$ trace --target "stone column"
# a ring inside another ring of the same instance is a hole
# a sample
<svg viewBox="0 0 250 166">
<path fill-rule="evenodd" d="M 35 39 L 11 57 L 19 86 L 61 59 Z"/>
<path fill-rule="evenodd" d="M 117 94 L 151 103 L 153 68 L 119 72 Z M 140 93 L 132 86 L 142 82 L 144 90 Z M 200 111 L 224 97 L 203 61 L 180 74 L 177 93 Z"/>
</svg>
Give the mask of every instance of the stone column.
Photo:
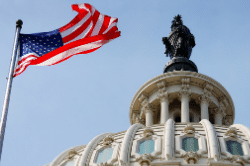
<svg viewBox="0 0 250 166">
<path fill-rule="evenodd" d="M 222 125 L 222 121 L 223 119 L 226 115 L 225 111 L 226 109 L 225 105 L 221 102 L 220 101 L 219 107 L 214 110 L 215 116 L 215 124 Z"/>
<path fill-rule="evenodd" d="M 189 108 L 190 94 L 186 92 L 182 93 L 184 92 L 180 93 L 178 94 L 180 94 L 181 104 L 181 122 L 188 123 L 189 121 Z"/>
<path fill-rule="evenodd" d="M 210 120 L 209 119 L 209 113 L 208 109 L 210 101 L 211 101 L 210 94 L 211 93 L 205 92 L 199 97 L 200 102 L 201 112 L 201 120 L 204 119 Z"/>
<path fill-rule="evenodd" d="M 145 116 L 146 122 L 146 126 L 150 126 L 153 125 L 153 119 L 154 121 L 153 114 L 153 108 L 152 104 L 149 103 L 148 99 L 149 98 L 144 95 L 142 95 L 139 100 L 142 101 L 141 104 L 141 114 L 144 114 Z"/>
<path fill-rule="evenodd" d="M 191 89 L 190 91 L 189 86 L 190 78 L 182 78 L 182 85 L 181 89 L 182 88 L 179 92 L 179 96 L 181 101 L 181 122 L 184 123 L 188 123 L 190 121 L 189 118 L 189 102 L 191 98 Z"/>
<path fill-rule="evenodd" d="M 158 91 L 159 95 L 158 94 L 158 99 L 159 99 L 161 104 L 160 117 L 160 122 L 161 124 L 165 124 L 165 123 L 169 118 L 169 103 L 170 103 L 169 99 L 170 95 L 168 93 L 166 89 L 165 83 L 166 82 L 162 81 L 158 83 L 157 84 L 158 89 L 159 87 Z"/>
<path fill-rule="evenodd" d="M 146 126 L 150 126 L 153 125 L 153 111 L 151 109 L 147 108 L 145 110 L 146 122 Z"/>
<path fill-rule="evenodd" d="M 164 97 L 160 99 L 161 103 L 161 109 L 160 118 L 160 122 L 161 124 L 165 124 L 165 123 L 169 118 L 169 102 L 168 97 Z"/>
<path fill-rule="evenodd" d="M 165 123 L 169 118 L 169 110 L 170 96 L 166 90 L 164 89 L 166 88 L 163 88 L 158 90 L 159 92 L 158 98 L 159 98 L 161 104 L 160 117 L 160 122 L 161 124 L 165 124 Z"/>
</svg>

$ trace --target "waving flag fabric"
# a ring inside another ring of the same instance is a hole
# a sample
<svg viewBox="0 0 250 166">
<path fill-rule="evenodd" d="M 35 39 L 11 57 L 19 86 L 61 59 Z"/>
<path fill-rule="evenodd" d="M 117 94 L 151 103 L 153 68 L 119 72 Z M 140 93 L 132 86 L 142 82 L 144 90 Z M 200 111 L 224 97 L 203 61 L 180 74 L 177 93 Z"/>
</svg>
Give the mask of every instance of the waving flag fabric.
<svg viewBox="0 0 250 166">
<path fill-rule="evenodd" d="M 107 16 L 102 14 L 89 4 L 72 4 L 72 9 L 78 12 L 78 15 L 70 22 L 66 25 L 60 28 L 53 31 L 47 32 L 38 33 L 30 34 L 20 34 L 20 56 L 15 70 L 14 77 L 21 74 L 29 65 L 48 66 L 56 64 L 68 59 L 74 55 L 79 54 L 86 54 L 95 51 L 103 45 L 112 40 L 120 36 L 120 31 L 118 31 L 117 24 L 118 19 Z"/>
</svg>

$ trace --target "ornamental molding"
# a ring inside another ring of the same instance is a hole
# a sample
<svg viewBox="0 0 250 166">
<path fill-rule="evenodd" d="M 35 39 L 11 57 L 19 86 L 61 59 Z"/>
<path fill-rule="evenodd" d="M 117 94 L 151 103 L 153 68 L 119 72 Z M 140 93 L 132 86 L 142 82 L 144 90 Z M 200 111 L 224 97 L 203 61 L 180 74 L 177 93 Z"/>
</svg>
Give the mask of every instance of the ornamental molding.
<svg viewBox="0 0 250 166">
<path fill-rule="evenodd" d="M 229 160 L 233 163 L 238 163 L 242 165 L 243 166 L 245 166 L 245 163 L 250 163 L 250 162 L 243 157 L 239 155 L 231 155 L 233 156 L 226 158 Z"/>
<path fill-rule="evenodd" d="M 111 135 L 107 135 L 103 140 L 103 145 L 109 145 L 114 142 L 114 137 Z"/>
<path fill-rule="evenodd" d="M 195 133 L 195 129 L 192 124 L 186 124 L 188 125 L 184 128 L 183 132 L 187 134 L 191 134 Z"/>
<path fill-rule="evenodd" d="M 140 112 L 141 111 L 136 110 L 134 111 L 133 112 L 133 124 L 137 123 L 141 123 Z"/>
<path fill-rule="evenodd" d="M 190 80 L 190 78 L 182 78 L 181 81 L 182 85 L 181 86 L 182 90 L 185 91 L 189 90 Z"/>
<path fill-rule="evenodd" d="M 230 125 L 234 124 L 233 123 L 233 117 L 229 115 L 226 115 L 224 120 L 224 124 L 229 126 Z"/>
<path fill-rule="evenodd" d="M 227 136 L 235 138 L 238 136 L 237 131 L 238 130 L 234 127 L 230 127 L 225 134 Z"/>
<path fill-rule="evenodd" d="M 223 137 L 219 137 L 220 144 L 221 148 L 221 154 L 229 158 L 231 158 L 235 155 L 233 155 L 227 151 L 226 142 L 230 140 L 233 141 L 235 141 L 241 144 L 244 156 L 245 157 L 250 159 L 250 150 L 248 142 L 243 139 L 242 139 L 240 135 L 238 135 L 238 133 L 235 127 L 232 127 L 228 129 L 226 133 L 225 133 Z"/>
<path fill-rule="evenodd" d="M 112 166 L 106 162 L 101 162 L 102 163 L 96 165 L 100 166 Z"/>
<path fill-rule="evenodd" d="M 179 98 L 180 98 L 185 95 L 186 96 L 191 97 L 191 89 L 189 87 L 190 82 L 190 78 L 183 78 L 181 79 L 182 85 L 181 86 L 181 90 L 179 90 L 179 95 L 178 93 Z"/>
<path fill-rule="evenodd" d="M 140 124 L 141 124 L 145 125 L 146 121 L 145 119 L 140 119 Z"/>
<path fill-rule="evenodd" d="M 144 154 L 139 157 L 135 159 L 137 160 L 135 161 L 140 162 L 138 163 L 142 166 L 150 166 L 152 161 L 155 159 L 159 159 L 159 157 L 152 156 L 151 154 Z"/>
<path fill-rule="evenodd" d="M 72 148 L 72 150 L 71 148 L 67 154 L 67 159 L 71 160 L 72 158 L 76 156 L 76 155 L 81 156 L 81 154 L 79 154 L 76 150 Z"/>
<path fill-rule="evenodd" d="M 146 128 L 143 132 L 143 137 L 146 138 L 152 136 L 154 133 L 152 129 L 150 128 Z"/>
<path fill-rule="evenodd" d="M 146 140 L 153 140 L 154 142 L 154 150 L 150 155 L 155 157 L 162 153 L 162 141 L 160 136 L 155 135 L 151 135 L 152 130 L 149 128 L 147 128 L 143 131 L 147 130 L 146 131 L 146 133 L 151 134 L 146 137 L 145 138 L 144 132 L 139 136 L 142 137 L 138 139 L 133 141 L 131 154 L 131 158 L 135 158 L 136 159 L 140 158 L 141 155 L 139 153 L 139 149 L 140 143 L 141 143 Z"/>
<path fill-rule="evenodd" d="M 219 114 L 223 116 L 222 117 L 223 119 L 226 115 L 226 114 L 225 110 L 222 110 L 218 108 L 214 108 L 213 111 L 214 114 L 217 115 Z"/>
<path fill-rule="evenodd" d="M 159 93 L 157 97 L 161 102 L 164 101 L 169 100 L 167 101 L 172 102 L 171 97 L 169 94 L 169 93 L 166 88 L 165 83 L 166 82 L 162 81 L 158 83 L 157 84 L 158 89 L 159 87 L 158 92 Z"/>
<path fill-rule="evenodd" d="M 120 148 L 120 144 L 114 141 L 108 145 L 103 144 L 105 143 L 99 144 L 94 150 L 93 153 L 89 153 L 91 154 L 89 165 L 96 166 L 110 166 L 114 164 L 114 162 L 118 161 L 118 152 Z M 100 152 L 104 149 L 106 148 L 113 148 L 112 156 L 111 157 L 108 161 L 99 163 L 97 165 L 96 161 L 99 154 L 99 152 Z M 111 142 L 110 139 L 112 139 L 112 135 L 110 135 L 106 136 L 103 140 L 104 141 L 106 137 L 106 140 L 109 140 L 108 142 Z M 110 136 L 111 136 L 110 138 L 109 136 Z"/>
<path fill-rule="evenodd" d="M 204 91 L 212 92 L 213 88 L 213 86 L 211 84 L 205 83 L 204 87 Z"/>
<path fill-rule="evenodd" d="M 223 103 L 224 102 L 220 102 L 218 107 L 214 109 L 213 113 L 214 111 L 214 114 L 221 114 L 223 118 L 224 117 L 226 116 L 226 111 L 225 113 L 226 107 Z"/>
<path fill-rule="evenodd" d="M 205 101 L 209 103 L 210 103 L 212 99 L 211 98 L 212 94 L 211 91 L 213 90 L 213 86 L 209 84 L 206 83 L 204 86 L 203 92 L 198 98 L 198 99 L 200 102 Z"/>
<path fill-rule="evenodd" d="M 198 143 L 199 149 L 196 153 L 199 155 L 202 155 L 207 153 L 207 148 L 205 138 L 205 136 L 201 135 L 197 132 L 195 132 L 195 130 L 191 124 L 188 124 L 183 130 L 183 132 L 179 135 L 175 137 L 176 139 L 175 144 L 176 150 L 175 148 L 176 153 L 178 153 L 182 156 L 186 155 L 186 150 L 185 152 L 182 148 L 182 141 L 183 139 L 188 137 L 192 137 L 198 140 Z"/>
<path fill-rule="evenodd" d="M 205 92 L 205 91 L 198 97 L 198 101 L 201 103 L 203 101 L 205 101 L 209 104 L 211 101 L 211 92 Z"/>
<path fill-rule="evenodd" d="M 141 103 L 145 100 L 148 100 L 148 98 L 146 94 L 142 94 L 139 98 L 139 100 Z"/>
<path fill-rule="evenodd" d="M 199 159 L 201 156 L 195 152 L 191 151 L 188 152 L 187 151 L 185 155 L 183 155 L 181 156 L 185 158 L 184 159 L 187 163 L 188 164 L 196 164 Z"/>
<path fill-rule="evenodd" d="M 159 89 L 158 92 L 159 92 L 158 97 L 158 98 L 161 102 L 167 100 L 170 102 L 172 102 L 168 100 L 172 99 L 169 97 L 171 97 L 168 92 L 167 92 L 165 88 L 164 87 L 164 91 L 163 89 Z"/>
<path fill-rule="evenodd" d="M 153 106 L 150 102 L 149 104 L 149 100 L 148 97 L 144 94 L 143 93 L 139 99 L 140 103 L 141 101 L 141 107 L 142 111 L 147 110 L 153 110 Z"/>
<path fill-rule="evenodd" d="M 225 97 L 221 97 L 220 100 L 220 102 L 222 102 L 226 108 L 229 104 Z"/>
<path fill-rule="evenodd" d="M 166 86 L 166 85 L 165 81 L 161 81 L 157 83 L 157 87 L 160 89 L 167 87 Z"/>
</svg>

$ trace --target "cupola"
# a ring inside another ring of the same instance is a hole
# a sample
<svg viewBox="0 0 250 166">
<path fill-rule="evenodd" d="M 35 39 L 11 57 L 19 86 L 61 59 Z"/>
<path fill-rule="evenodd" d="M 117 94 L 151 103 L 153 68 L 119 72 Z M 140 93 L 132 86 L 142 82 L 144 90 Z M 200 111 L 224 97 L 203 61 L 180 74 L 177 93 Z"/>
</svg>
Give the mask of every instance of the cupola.
<svg viewBox="0 0 250 166">
<path fill-rule="evenodd" d="M 163 37 L 163 42 L 166 46 L 166 50 L 165 54 L 170 57 L 171 60 L 167 63 L 164 69 L 164 73 L 146 82 L 136 93 L 131 103 L 130 110 L 130 120 L 131 124 L 137 123 L 141 123 L 147 126 L 155 124 L 164 124 L 168 119 L 172 118 L 175 122 L 188 123 L 190 122 L 197 123 L 204 119 L 209 120 L 212 124 L 225 125 L 231 125 L 234 120 L 234 105 L 231 97 L 225 88 L 219 83 L 213 79 L 205 75 L 199 73 L 195 63 L 189 60 L 192 50 L 195 45 L 195 39 L 193 35 L 187 27 L 183 23 L 180 15 L 177 15 L 172 22 L 171 31 L 168 37 Z"/>
</svg>

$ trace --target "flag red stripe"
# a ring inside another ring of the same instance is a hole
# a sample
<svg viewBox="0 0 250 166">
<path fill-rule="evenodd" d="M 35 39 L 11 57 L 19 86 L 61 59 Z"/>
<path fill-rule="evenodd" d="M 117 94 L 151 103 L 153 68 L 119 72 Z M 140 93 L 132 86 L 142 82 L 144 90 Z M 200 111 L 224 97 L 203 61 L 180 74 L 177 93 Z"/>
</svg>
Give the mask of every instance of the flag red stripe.
<svg viewBox="0 0 250 166">
<path fill-rule="evenodd" d="M 106 16 L 104 16 L 104 20 L 101 28 L 99 32 L 99 34 L 101 34 L 108 28 L 111 18 L 112 17 Z"/>
<path fill-rule="evenodd" d="M 92 17 L 93 26 L 95 27 L 96 24 L 98 20 L 100 13 L 99 11 L 95 10 L 95 12 Z"/>
<path fill-rule="evenodd" d="M 70 41 L 71 40 L 72 40 L 82 33 L 88 26 L 91 22 L 91 16 L 87 21 L 76 30 L 69 35 L 64 37 L 63 38 L 63 43 L 66 43 Z"/>
<path fill-rule="evenodd" d="M 42 56 L 33 61 L 32 61 L 31 65 L 36 65 L 41 63 L 47 60 L 48 60 L 56 55 L 61 53 L 72 48 L 77 47 L 81 45 L 87 44 L 93 42 L 100 40 L 110 40 L 115 38 L 119 36 L 121 34 L 115 33 L 113 34 L 115 35 L 107 34 L 103 35 L 99 35 L 91 37 L 78 40 L 65 45 Z"/>
<path fill-rule="evenodd" d="M 74 19 L 69 22 L 69 23 L 64 26 L 60 28 L 59 27 L 59 32 L 62 32 L 72 27 L 76 24 L 81 20 L 82 20 L 87 13 L 88 12 L 84 13 L 86 14 L 80 13 L 76 16 L 75 17 Z"/>
<path fill-rule="evenodd" d="M 90 53 L 100 48 L 99 46 L 98 48 L 96 48 L 85 51 L 74 54 L 66 58 L 61 60 L 62 61 L 55 62 L 57 63 L 51 64 L 54 65 L 60 63 L 70 58 L 75 55 L 80 54 L 85 54 Z"/>
</svg>

